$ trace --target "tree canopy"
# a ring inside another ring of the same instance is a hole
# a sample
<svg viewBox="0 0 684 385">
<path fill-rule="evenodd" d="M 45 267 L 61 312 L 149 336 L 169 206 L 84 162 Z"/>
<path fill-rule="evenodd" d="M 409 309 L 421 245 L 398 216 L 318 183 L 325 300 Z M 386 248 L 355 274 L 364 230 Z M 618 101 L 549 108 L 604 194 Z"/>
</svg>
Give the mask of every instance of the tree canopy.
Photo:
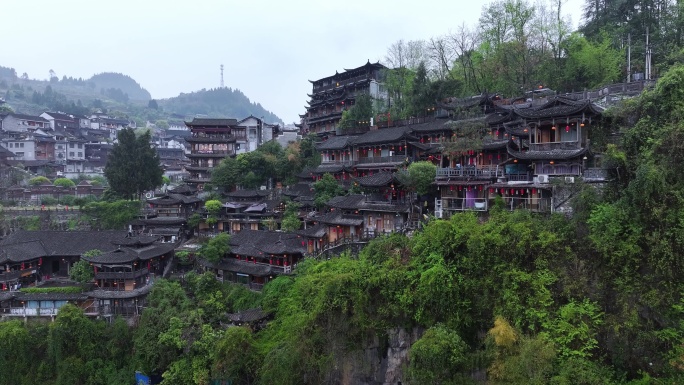
<svg viewBox="0 0 684 385">
<path fill-rule="evenodd" d="M 112 151 L 107 160 L 104 172 L 111 190 L 123 197 L 130 199 L 139 196 L 144 192 L 155 188 L 163 183 L 162 177 L 163 173 L 158 154 L 150 144 L 150 132 L 145 132 L 137 137 L 133 129 L 127 128 L 118 132 L 118 142 L 114 144 Z"/>
</svg>

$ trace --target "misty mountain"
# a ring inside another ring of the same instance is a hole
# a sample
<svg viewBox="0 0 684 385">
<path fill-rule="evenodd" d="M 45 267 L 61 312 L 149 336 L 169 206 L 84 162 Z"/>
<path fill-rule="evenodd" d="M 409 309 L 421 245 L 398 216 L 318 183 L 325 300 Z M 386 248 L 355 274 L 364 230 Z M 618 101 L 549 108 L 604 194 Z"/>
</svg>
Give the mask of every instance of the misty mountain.
<svg viewBox="0 0 684 385">
<path fill-rule="evenodd" d="M 252 115 L 258 117 L 262 117 L 266 122 L 273 123 L 282 123 L 281 119 L 273 113 L 267 110 L 259 103 L 252 102 L 239 90 L 226 87 L 187 93 L 182 93 L 178 96 L 172 98 L 159 100 L 159 105 L 165 111 L 180 115 L 189 116 L 204 115 L 208 117 L 230 117 L 240 119 Z"/>
<path fill-rule="evenodd" d="M 131 77 L 120 73 L 106 72 L 94 75 L 86 81 L 94 83 L 97 89 L 102 93 L 113 95 L 121 94 L 128 95 L 129 100 L 147 101 L 151 99 L 150 93 Z M 114 99 L 118 99 L 117 97 L 113 97 Z"/>
</svg>

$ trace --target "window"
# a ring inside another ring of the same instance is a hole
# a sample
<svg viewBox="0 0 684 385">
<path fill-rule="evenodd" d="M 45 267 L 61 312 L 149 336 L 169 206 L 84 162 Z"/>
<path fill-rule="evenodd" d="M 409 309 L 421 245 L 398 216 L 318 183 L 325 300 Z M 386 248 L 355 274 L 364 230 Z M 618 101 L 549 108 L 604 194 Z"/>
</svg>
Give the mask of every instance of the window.
<svg viewBox="0 0 684 385">
<path fill-rule="evenodd" d="M 82 157 L 82 155 L 83 157 L 82 152 L 78 152 L 78 157 Z"/>
<path fill-rule="evenodd" d="M 15 152 L 15 156 L 18 157 L 22 157 L 24 156 L 24 152 Z"/>
<path fill-rule="evenodd" d="M 9 144 L 9 148 L 13 148 L 13 143 L 10 142 Z"/>
<path fill-rule="evenodd" d="M 24 143 L 22 142 L 23 143 L 19 143 L 19 147 L 22 148 L 24 148 Z"/>
<path fill-rule="evenodd" d="M 84 148 L 83 147 L 83 145 L 79 143 L 77 148 L 80 149 Z"/>
<path fill-rule="evenodd" d="M 74 148 L 74 143 L 69 143 L 69 148 Z"/>
<path fill-rule="evenodd" d="M 69 152 L 69 157 L 74 157 L 74 152 Z"/>
</svg>

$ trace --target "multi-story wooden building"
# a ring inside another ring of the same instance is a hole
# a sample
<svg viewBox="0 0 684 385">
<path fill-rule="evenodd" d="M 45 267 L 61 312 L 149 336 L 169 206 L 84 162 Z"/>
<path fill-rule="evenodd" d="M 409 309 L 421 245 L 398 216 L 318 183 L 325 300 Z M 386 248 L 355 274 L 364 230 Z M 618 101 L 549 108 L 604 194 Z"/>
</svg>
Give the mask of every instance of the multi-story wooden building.
<svg viewBox="0 0 684 385">
<path fill-rule="evenodd" d="M 191 175 L 186 179 L 186 183 L 203 190 L 204 184 L 210 182 L 210 170 L 219 165 L 223 159 L 236 155 L 236 141 L 246 141 L 246 131 L 244 126 L 238 126 L 237 119 L 223 119 L 195 118 L 190 122 L 186 122 L 186 124 L 192 132 L 191 136 L 184 138 L 191 146 L 191 152 L 187 155 L 190 160 L 190 165 L 185 167 Z"/>
<path fill-rule="evenodd" d="M 312 81 L 312 93 L 308 95 L 310 99 L 305 115 L 300 115 L 302 120 L 301 127 L 302 133 L 315 133 L 320 136 L 334 135 L 338 124 L 342 116 L 342 112 L 355 104 L 355 100 L 358 95 L 363 93 L 368 94 L 376 100 L 386 100 L 387 94 L 379 81 L 382 72 L 386 67 L 379 63 L 372 63 L 368 61 L 365 65 L 352 69 L 345 69 L 344 72 Z"/>
</svg>

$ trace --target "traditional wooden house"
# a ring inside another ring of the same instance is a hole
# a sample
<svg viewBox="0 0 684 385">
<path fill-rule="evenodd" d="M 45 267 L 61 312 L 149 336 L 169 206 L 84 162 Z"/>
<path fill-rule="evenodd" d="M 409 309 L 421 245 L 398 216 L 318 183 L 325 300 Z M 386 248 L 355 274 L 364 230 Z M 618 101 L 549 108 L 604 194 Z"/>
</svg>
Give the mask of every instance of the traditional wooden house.
<svg viewBox="0 0 684 385">
<path fill-rule="evenodd" d="M 342 116 L 342 112 L 355 104 L 356 97 L 362 93 L 368 94 L 376 100 L 387 100 L 387 93 L 383 90 L 378 80 L 385 67 L 381 64 L 368 62 L 363 66 L 351 69 L 346 68 L 344 72 L 312 81 L 312 94 L 308 95 L 310 99 L 306 108 L 306 113 L 300 116 L 302 120 L 301 129 L 303 134 L 314 133 L 322 137 L 332 136 L 336 134 L 338 124 Z"/>
<path fill-rule="evenodd" d="M 17 231 L 0 242 L 0 260 L 5 269 L 0 275 L 0 310 L 6 314 L 28 316 L 54 316 L 60 307 L 68 301 L 82 307 L 88 315 L 137 314 L 154 276 L 161 276 L 172 256 L 174 245 L 159 243 L 156 237 L 134 236 L 124 231 Z M 29 286 L 44 287 L 68 281 L 69 272 L 74 263 L 83 259 L 93 265 L 95 289 L 77 293 L 19 293 L 18 289 Z M 92 250 L 100 250 L 101 254 L 83 255 Z"/>
<path fill-rule="evenodd" d="M 392 199 L 392 196 L 380 196 L 373 194 L 355 194 L 333 198 L 326 204 L 332 211 L 317 219 L 322 223 L 329 225 L 329 241 L 334 242 L 341 238 L 361 239 L 374 237 L 380 234 L 385 234 L 393 232 L 400 232 L 413 227 L 409 220 L 411 210 L 411 206 L 408 199 Z"/>
<path fill-rule="evenodd" d="M 395 127 L 373 130 L 359 136 L 353 141 L 353 151 L 355 163 L 354 177 L 372 175 L 381 171 L 395 171 L 400 168 L 408 165 L 411 161 L 415 160 L 421 150 L 411 145 L 411 142 L 419 142 L 419 139 L 413 135 L 410 126 L 405 126 L 401 127 Z"/>
<path fill-rule="evenodd" d="M 299 234 L 277 231 L 243 230 L 231 236 L 230 243 L 231 248 L 228 254 L 218 262 L 214 263 L 202 259 L 198 262 L 205 270 L 212 271 L 223 281 L 239 283 L 260 291 L 264 284 L 277 275 L 290 273 L 293 267 L 302 259 L 306 252 L 306 240 Z"/>
<path fill-rule="evenodd" d="M 316 144 L 316 149 L 321 153 L 321 164 L 310 172 L 313 181 L 319 180 L 324 174 L 329 173 L 339 180 L 350 180 L 355 160 L 352 144 L 357 137 L 345 135 L 343 136 L 333 136 L 323 141 Z"/>
<path fill-rule="evenodd" d="M 167 193 L 160 196 L 148 199 L 147 202 L 152 210 L 150 213 L 157 216 L 170 217 L 178 217 L 187 218 L 198 210 L 201 206 L 202 200 L 195 196 L 173 193 Z"/>
<path fill-rule="evenodd" d="M 224 231 L 232 234 L 245 230 L 258 230 L 264 227 L 264 221 L 271 220 L 277 221 L 280 217 L 280 213 L 282 212 L 281 201 L 269 199 L 272 192 L 267 190 L 238 190 L 233 192 L 227 193 L 228 202 L 222 204 L 224 209 L 217 223 L 218 231 Z"/>
<path fill-rule="evenodd" d="M 129 291 L 146 285 L 151 277 L 162 276 L 164 269 L 173 255 L 175 244 L 159 243 L 157 237 L 141 235 L 116 239 L 111 242 L 117 248 L 107 250 L 100 254 L 89 256 L 84 255 L 80 258 L 92 264 L 95 273 L 94 277 L 97 287 L 107 290 Z"/>
<path fill-rule="evenodd" d="M 236 152 L 236 142 L 238 139 L 242 141 L 246 141 L 246 131 L 245 127 L 238 127 L 237 119 L 221 119 L 195 118 L 190 122 L 185 122 L 193 134 L 185 139 L 191 145 L 191 153 L 186 156 L 190 159 L 190 164 L 184 168 L 191 174 L 185 181 L 189 184 L 201 190 L 206 182 L 210 182 L 210 170 L 219 165 L 222 160 L 228 157 L 235 156 Z"/>
</svg>

